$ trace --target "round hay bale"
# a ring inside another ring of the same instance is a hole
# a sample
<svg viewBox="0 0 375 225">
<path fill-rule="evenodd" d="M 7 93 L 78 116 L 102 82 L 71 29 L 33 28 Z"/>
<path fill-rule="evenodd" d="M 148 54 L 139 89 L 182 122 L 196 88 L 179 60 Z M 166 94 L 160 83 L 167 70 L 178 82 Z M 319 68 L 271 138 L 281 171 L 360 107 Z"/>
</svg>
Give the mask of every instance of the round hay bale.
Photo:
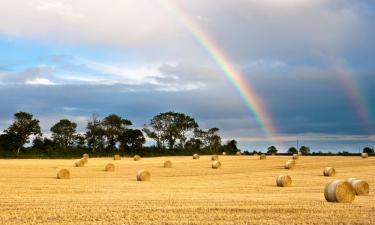
<svg viewBox="0 0 375 225">
<path fill-rule="evenodd" d="M 291 157 L 295 160 L 299 158 L 298 154 L 293 154 L 293 157 Z"/>
<path fill-rule="evenodd" d="M 115 155 L 114 156 L 114 160 L 121 160 L 121 156 L 117 154 Z"/>
<path fill-rule="evenodd" d="M 82 158 L 90 159 L 89 158 L 89 154 L 85 153 L 86 154 L 83 154 Z"/>
<path fill-rule="evenodd" d="M 265 154 L 261 154 L 260 156 L 260 160 L 262 160 L 266 159 L 266 155 Z"/>
<path fill-rule="evenodd" d="M 137 172 L 137 176 L 136 174 L 137 181 L 150 181 L 151 176 L 149 172 L 145 170 L 140 170 Z"/>
<path fill-rule="evenodd" d="M 211 158 L 212 161 L 217 161 L 219 159 L 218 155 L 213 155 Z"/>
<path fill-rule="evenodd" d="M 336 172 L 334 168 L 332 167 L 325 167 L 323 171 L 323 175 L 325 176 L 332 177 L 330 176 L 335 176 Z"/>
<path fill-rule="evenodd" d="M 242 152 L 238 151 L 237 150 L 236 155 L 241 155 L 241 153 Z"/>
<path fill-rule="evenodd" d="M 62 169 L 58 171 L 57 175 L 57 179 L 70 179 L 70 174 L 69 170 L 66 169 Z"/>
<path fill-rule="evenodd" d="M 364 158 L 368 158 L 368 153 L 361 153 L 361 157 Z"/>
<path fill-rule="evenodd" d="M 199 155 L 197 154 L 193 154 L 193 159 L 199 159 Z"/>
<path fill-rule="evenodd" d="M 84 163 L 84 164 L 88 163 L 88 158 L 83 158 L 81 159 Z"/>
<path fill-rule="evenodd" d="M 363 196 L 367 196 L 369 193 L 369 184 L 365 181 L 354 178 L 350 178 L 346 181 L 349 182 L 355 191 L 356 195 Z"/>
<path fill-rule="evenodd" d="M 350 203 L 354 201 L 355 197 L 355 191 L 349 182 L 338 180 L 336 180 L 329 183 L 325 186 L 324 193 L 325 199 L 329 202 Z"/>
<path fill-rule="evenodd" d="M 288 175 L 279 175 L 276 180 L 276 182 L 277 186 L 282 187 L 284 187 L 291 186 L 292 182 L 292 180 L 290 176 Z"/>
<path fill-rule="evenodd" d="M 75 166 L 78 167 L 84 167 L 85 164 L 84 160 L 80 159 L 80 160 L 75 162 Z"/>
<path fill-rule="evenodd" d="M 137 155 L 134 156 L 134 161 L 139 161 L 141 158 L 141 156 Z"/>
<path fill-rule="evenodd" d="M 222 155 L 226 155 L 226 152 L 222 152 Z"/>
<path fill-rule="evenodd" d="M 111 171 L 111 172 L 115 170 L 115 165 L 111 163 L 108 163 L 105 167 L 105 171 Z"/>
<path fill-rule="evenodd" d="M 164 162 L 164 168 L 171 168 L 172 166 L 172 162 L 168 160 L 167 160 L 165 161 Z"/>
<path fill-rule="evenodd" d="M 295 160 L 289 160 L 285 163 L 284 168 L 287 169 L 293 169 L 294 168 L 296 163 L 295 164 Z"/>
<path fill-rule="evenodd" d="M 221 166 L 221 162 L 219 161 L 213 161 L 212 164 L 212 168 L 215 169 L 219 169 Z"/>
</svg>

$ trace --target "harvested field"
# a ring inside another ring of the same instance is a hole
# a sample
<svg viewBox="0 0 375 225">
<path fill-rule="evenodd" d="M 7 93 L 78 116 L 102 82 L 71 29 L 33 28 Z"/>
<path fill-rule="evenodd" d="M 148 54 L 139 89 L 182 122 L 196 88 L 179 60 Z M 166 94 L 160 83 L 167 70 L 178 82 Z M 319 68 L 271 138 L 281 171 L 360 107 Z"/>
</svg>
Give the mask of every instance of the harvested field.
<svg viewBox="0 0 375 225">
<path fill-rule="evenodd" d="M 143 158 L 139 162 L 125 157 L 118 161 L 113 161 L 113 158 L 90 158 L 90 163 L 80 168 L 74 166 L 75 160 L 0 160 L 0 224 L 159 224 L 332 224 L 375 224 L 375 158 L 371 157 L 364 159 L 360 157 L 322 157 L 304 156 L 298 159 L 298 166 L 292 170 L 284 170 L 284 164 L 291 156 L 268 156 L 266 160 L 259 160 L 259 156 L 219 156 L 224 166 L 218 170 L 212 170 L 211 156 L 201 156 L 199 160 L 193 160 L 191 156 L 184 157 L 169 157 Z M 370 187 L 369 196 L 356 196 L 353 204 L 326 202 L 324 195 L 324 188 L 327 183 L 334 180 L 345 180 L 351 177 L 367 181 Z M 291 187 L 279 188 L 274 181 L 279 174 L 289 174 L 293 180 Z M 141 169 L 147 170 L 153 175 L 150 182 L 137 182 L 135 174 Z M 323 177 L 322 170 L 327 166 L 334 167 L 338 172 L 335 177 Z M 70 179 L 56 179 L 56 173 L 63 168 L 70 170 Z M 113 163 L 117 169 L 109 174 L 102 169 L 109 163 Z M 173 167 L 167 170 L 160 165 L 166 160 L 173 160 Z"/>
</svg>

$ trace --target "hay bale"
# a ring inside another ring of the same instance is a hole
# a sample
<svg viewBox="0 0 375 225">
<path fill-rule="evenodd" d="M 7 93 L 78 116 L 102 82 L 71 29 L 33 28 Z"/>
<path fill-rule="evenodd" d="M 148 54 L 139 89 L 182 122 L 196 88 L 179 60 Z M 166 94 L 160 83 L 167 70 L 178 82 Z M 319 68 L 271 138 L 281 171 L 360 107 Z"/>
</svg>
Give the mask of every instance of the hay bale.
<svg viewBox="0 0 375 225">
<path fill-rule="evenodd" d="M 81 159 L 84 163 L 84 164 L 88 163 L 88 158 L 83 158 Z"/>
<path fill-rule="evenodd" d="M 111 171 L 111 172 L 115 170 L 115 165 L 111 163 L 108 163 L 105 167 L 105 171 Z"/>
<path fill-rule="evenodd" d="M 323 175 L 325 176 L 332 177 L 330 176 L 335 176 L 336 172 L 334 168 L 332 167 L 325 167 L 323 171 Z"/>
<path fill-rule="evenodd" d="M 226 152 L 222 152 L 222 155 L 226 155 Z"/>
<path fill-rule="evenodd" d="M 58 171 L 57 175 L 57 179 L 70 179 L 70 174 L 69 170 L 66 169 L 62 169 Z"/>
<path fill-rule="evenodd" d="M 289 160 L 285 163 L 284 168 L 287 169 L 293 169 L 295 166 L 296 165 L 295 160 Z"/>
<path fill-rule="evenodd" d="M 262 160 L 266 159 L 266 155 L 265 154 L 261 154 L 260 156 L 260 160 Z"/>
<path fill-rule="evenodd" d="M 193 154 L 193 159 L 199 159 L 200 156 L 197 154 Z"/>
<path fill-rule="evenodd" d="M 354 178 L 350 178 L 346 181 L 349 182 L 355 191 L 356 195 L 363 196 L 367 196 L 369 193 L 369 184 L 365 181 Z"/>
<path fill-rule="evenodd" d="M 137 172 L 136 179 L 137 177 L 137 181 L 150 181 L 151 176 L 149 172 L 146 170 L 140 170 Z"/>
<path fill-rule="evenodd" d="M 218 155 L 213 155 L 211 158 L 212 161 L 217 161 L 219 159 Z"/>
<path fill-rule="evenodd" d="M 364 158 L 368 158 L 368 153 L 361 153 L 361 157 Z"/>
<path fill-rule="evenodd" d="M 221 166 L 221 162 L 219 161 L 213 161 L 212 164 L 212 168 L 215 169 L 219 169 Z"/>
<path fill-rule="evenodd" d="M 350 183 L 346 181 L 336 180 L 329 183 L 325 186 L 324 193 L 325 199 L 329 202 L 350 203 L 354 201 L 355 197 L 355 191 Z"/>
<path fill-rule="evenodd" d="M 241 155 L 241 153 L 242 152 L 238 151 L 237 150 L 236 155 Z"/>
<path fill-rule="evenodd" d="M 133 161 L 139 161 L 141 158 L 141 156 L 137 155 L 135 155 L 133 159 L 135 160 Z"/>
<path fill-rule="evenodd" d="M 85 163 L 83 159 L 79 159 L 81 160 L 75 162 L 75 166 L 78 167 L 84 167 Z"/>
<path fill-rule="evenodd" d="M 295 160 L 299 158 L 298 154 L 293 154 L 292 158 Z"/>
<path fill-rule="evenodd" d="M 292 180 L 290 176 L 288 175 L 279 175 L 276 180 L 276 182 L 277 186 L 282 187 L 284 187 L 291 186 L 292 182 Z"/>
<path fill-rule="evenodd" d="M 114 160 L 121 160 L 121 156 L 117 154 L 115 155 L 114 156 Z"/>
<path fill-rule="evenodd" d="M 164 168 L 171 168 L 172 166 L 172 162 L 168 160 L 167 160 L 165 161 L 164 162 Z"/>
</svg>

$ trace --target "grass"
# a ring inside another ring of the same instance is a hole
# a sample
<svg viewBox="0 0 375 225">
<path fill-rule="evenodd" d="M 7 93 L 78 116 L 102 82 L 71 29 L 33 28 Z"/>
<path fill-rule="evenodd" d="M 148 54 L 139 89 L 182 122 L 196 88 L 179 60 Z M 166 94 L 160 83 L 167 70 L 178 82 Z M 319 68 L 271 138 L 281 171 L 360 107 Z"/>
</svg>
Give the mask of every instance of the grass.
<svg viewBox="0 0 375 225">
<path fill-rule="evenodd" d="M 270 156 L 265 160 L 259 160 L 259 156 L 219 156 L 222 166 L 218 171 L 211 168 L 211 156 L 202 156 L 197 160 L 193 160 L 191 156 L 187 157 L 169 157 L 143 158 L 139 161 L 133 161 L 133 158 L 123 158 L 119 161 L 115 161 L 111 158 L 99 158 L 89 159 L 89 163 L 81 168 L 74 167 L 75 160 L 46 160 L 34 159 L 0 160 L 0 224 L 172 224 L 340 224 L 375 224 L 375 158 L 347 157 L 334 156 L 330 157 L 300 157 L 294 170 L 284 170 L 284 163 L 291 156 Z M 357 196 L 353 204 L 329 203 L 324 200 L 324 185 L 334 179 L 346 179 L 350 177 L 366 180 L 370 185 L 370 196 Z M 293 181 L 292 187 L 276 187 L 276 177 L 281 174 L 289 174 Z M 151 172 L 151 182 L 136 182 L 136 172 L 140 169 L 145 169 Z M 70 169 L 71 180 L 56 180 L 56 172 L 62 168 Z M 325 166 L 333 166 L 337 173 L 335 177 L 324 177 L 322 173 Z M 115 163 L 116 170 L 110 173 L 103 171 L 108 162 Z M 171 160 L 174 168 L 163 168 L 164 160 Z"/>
</svg>

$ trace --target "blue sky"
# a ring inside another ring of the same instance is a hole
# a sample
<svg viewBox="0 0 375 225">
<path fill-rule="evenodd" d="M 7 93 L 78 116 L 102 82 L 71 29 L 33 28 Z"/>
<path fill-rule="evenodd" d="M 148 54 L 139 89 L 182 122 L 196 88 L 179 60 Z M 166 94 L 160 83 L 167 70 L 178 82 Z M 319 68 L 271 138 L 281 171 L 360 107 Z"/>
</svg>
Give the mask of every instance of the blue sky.
<svg viewBox="0 0 375 225">
<path fill-rule="evenodd" d="M 0 11 L 0 130 L 5 129 L 11 122 L 13 113 L 21 110 L 31 112 L 40 120 L 44 132 L 48 134 L 49 128 L 61 118 L 68 118 L 78 122 L 80 132 L 93 112 L 103 117 L 111 113 L 116 113 L 133 121 L 136 128 L 148 123 L 151 117 L 160 112 L 171 110 L 185 112 L 196 118 L 202 128 L 219 127 L 224 139 L 237 139 L 242 150 L 263 150 L 270 144 L 252 112 L 247 109 L 236 90 L 226 79 L 223 73 L 176 17 L 161 5 L 167 1 L 128 0 L 124 1 L 52 0 L 2 1 Z M 180 0 L 173 2 L 194 19 L 200 28 L 215 41 L 254 88 L 269 112 L 276 127 L 282 151 L 295 144 L 297 139 L 315 151 L 357 151 L 361 147 L 375 145 L 374 121 L 375 115 L 375 44 L 375 4 L 371 1 L 329 0 L 262 0 L 236 1 L 212 0 L 195 1 Z M 366 119 L 359 112 L 366 112 Z"/>
</svg>

